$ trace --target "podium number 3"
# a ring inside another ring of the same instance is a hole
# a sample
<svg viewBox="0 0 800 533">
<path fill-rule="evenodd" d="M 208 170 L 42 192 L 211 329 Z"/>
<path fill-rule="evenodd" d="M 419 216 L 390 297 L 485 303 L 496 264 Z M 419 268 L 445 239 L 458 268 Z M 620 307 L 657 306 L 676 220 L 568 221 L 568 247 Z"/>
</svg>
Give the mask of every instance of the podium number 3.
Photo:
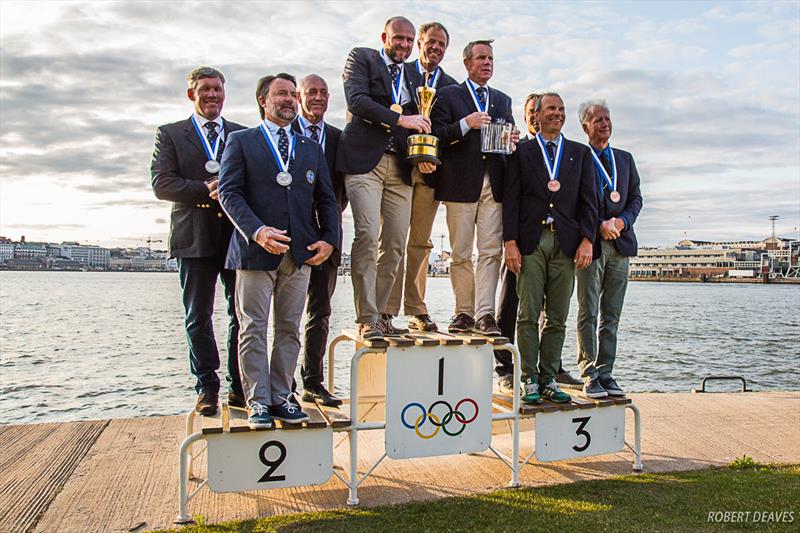
<svg viewBox="0 0 800 533">
<path fill-rule="evenodd" d="M 591 417 L 580 417 L 576 418 L 573 418 L 571 422 L 579 424 L 578 428 L 576 430 L 576 435 L 585 437 L 585 442 L 581 446 L 576 445 L 571 448 L 577 452 L 581 452 L 586 450 L 590 445 L 591 441 L 591 437 L 589 433 L 585 429 L 585 427 L 588 423 Z"/>
<path fill-rule="evenodd" d="M 272 476 L 273 472 L 282 464 L 286 457 L 286 447 L 279 441 L 272 440 L 267 442 L 260 448 L 259 455 L 260 461 L 269 468 L 266 473 L 257 481 L 262 482 L 284 481 L 286 477 L 285 475 Z M 267 456 L 267 450 L 271 447 L 276 447 L 279 451 L 279 457 L 275 460 L 270 460 Z"/>
</svg>

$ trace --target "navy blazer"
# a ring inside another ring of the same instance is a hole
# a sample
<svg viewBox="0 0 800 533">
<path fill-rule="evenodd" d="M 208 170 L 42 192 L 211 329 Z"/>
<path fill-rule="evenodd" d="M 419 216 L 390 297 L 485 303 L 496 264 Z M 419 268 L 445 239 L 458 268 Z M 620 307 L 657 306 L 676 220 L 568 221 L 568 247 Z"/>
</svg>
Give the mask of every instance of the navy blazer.
<svg viewBox="0 0 800 533">
<path fill-rule="evenodd" d="M 226 260 L 226 269 L 275 271 L 281 261 L 283 255 L 269 253 L 251 238 L 262 225 L 287 230 L 291 239 L 289 252 L 299 269 L 314 253 L 306 247 L 320 239 L 334 246 L 339 242 L 339 210 L 333 191 L 325 157 L 319 145 L 307 138 L 296 134 L 295 153 L 289 169 L 294 181 L 287 187 L 279 185 L 276 180 L 279 169 L 260 128 L 256 127 L 237 132 L 229 136 L 228 143 L 222 161 L 219 186 L 220 202 L 237 230 L 231 239 Z"/>
<path fill-rule="evenodd" d="M 403 179 L 407 184 L 411 185 L 411 165 L 406 162 L 408 130 L 396 125 L 400 114 L 389 109 L 392 104 L 391 76 L 379 52 L 373 49 L 356 47 L 351 51 L 346 61 L 343 76 L 345 97 L 348 113 L 348 121 L 341 135 L 337 158 L 337 169 L 345 174 L 364 174 L 375 168 L 385 152 L 390 136 L 394 137 L 394 142 Z M 403 114 L 412 115 L 417 113 L 417 107 L 413 97 L 412 76 L 407 72 L 411 69 L 404 67 L 403 81 L 412 98 L 403 107 Z"/>
<path fill-rule="evenodd" d="M 340 209 L 339 224 L 339 231 L 340 237 L 330 258 L 329 258 L 337 268 L 341 263 L 341 257 L 343 233 L 342 220 L 341 214 L 346 209 L 348 202 L 345 188 L 344 177 L 342 173 L 336 170 L 336 159 L 341 130 L 325 122 L 324 152 L 332 182 L 333 191 Z M 291 124 L 292 129 L 295 133 L 302 134 L 298 118 L 295 118 Z"/>
<path fill-rule="evenodd" d="M 632 156 L 629 152 L 612 147 L 617 170 L 617 190 L 620 194 L 620 202 L 612 202 L 609 196 L 611 191 L 601 173 L 595 166 L 597 180 L 598 200 L 601 204 L 600 212 L 605 214 L 605 219 L 598 218 L 598 228 L 603 221 L 614 217 L 623 218 L 626 222 L 626 226 L 618 238 L 612 241 L 620 255 L 629 257 L 638 255 L 638 244 L 633 225 L 636 221 L 642 207 L 643 201 L 640 190 L 640 179 Z M 602 239 L 598 238 L 595 246 L 599 246 Z"/>
<path fill-rule="evenodd" d="M 210 198 L 208 188 L 203 181 L 213 176 L 205 168 L 208 157 L 190 118 L 158 127 L 155 137 L 155 148 L 151 163 L 151 184 L 157 198 L 173 202 L 171 212 L 168 245 L 171 257 L 184 258 L 210 257 L 226 253 L 233 229 L 232 225 L 217 201 Z M 238 124 L 224 120 L 226 135 L 245 128 Z"/>
<path fill-rule="evenodd" d="M 494 199 L 498 202 L 502 202 L 503 196 L 502 182 L 506 164 L 506 156 L 499 154 L 484 154 L 481 150 L 481 134 L 479 129 L 471 129 L 463 136 L 460 124 L 461 119 L 476 111 L 475 105 L 466 82 L 460 84 L 444 87 L 437 93 L 437 99 L 431 114 L 433 134 L 439 138 L 439 156 L 442 163 L 426 181 L 436 187 L 435 200 L 457 202 L 477 202 L 482 188 L 485 171 L 488 169 Z M 510 97 L 501 92 L 489 87 L 489 114 L 493 120 L 501 119 L 513 123 Z"/>
<path fill-rule="evenodd" d="M 549 178 L 539 143 L 535 140 L 520 142 L 516 151 L 510 158 L 504 184 L 503 215 L 503 241 L 515 240 L 522 255 L 532 254 L 538 245 L 548 212 L 552 215 L 560 248 L 567 257 L 573 258 L 582 237 L 594 243 L 597 232 L 597 196 L 592 158 L 589 147 L 565 138 L 562 159 L 558 177 L 562 188 L 557 192 L 550 192 L 547 186 Z"/>
</svg>

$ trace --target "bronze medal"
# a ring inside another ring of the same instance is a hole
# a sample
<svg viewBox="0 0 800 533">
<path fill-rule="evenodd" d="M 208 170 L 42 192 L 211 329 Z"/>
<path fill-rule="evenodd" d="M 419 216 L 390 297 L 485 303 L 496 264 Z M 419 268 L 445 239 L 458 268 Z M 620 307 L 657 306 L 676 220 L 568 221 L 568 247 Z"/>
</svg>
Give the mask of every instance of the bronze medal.
<svg viewBox="0 0 800 533">
<path fill-rule="evenodd" d="M 620 194 L 616 191 L 612 191 L 610 194 L 610 200 L 615 203 L 619 202 L 621 198 Z"/>
<path fill-rule="evenodd" d="M 557 180 L 550 180 L 547 185 L 548 189 L 552 192 L 556 192 L 559 191 L 561 186 L 559 181 Z"/>
</svg>

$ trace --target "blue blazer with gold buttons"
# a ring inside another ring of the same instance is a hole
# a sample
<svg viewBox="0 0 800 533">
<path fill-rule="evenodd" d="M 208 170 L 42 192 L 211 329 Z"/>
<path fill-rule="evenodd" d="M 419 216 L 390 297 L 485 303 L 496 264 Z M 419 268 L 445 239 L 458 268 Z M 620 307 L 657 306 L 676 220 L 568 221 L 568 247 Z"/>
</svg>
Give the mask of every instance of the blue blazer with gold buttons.
<svg viewBox="0 0 800 533">
<path fill-rule="evenodd" d="M 315 254 L 306 247 L 320 239 L 334 246 L 339 245 L 339 208 L 333 190 L 327 162 L 321 147 L 310 139 L 296 134 L 295 153 L 289 167 L 293 182 L 287 186 L 278 185 L 276 178 L 280 170 L 260 129 L 256 127 L 236 132 L 230 136 L 222 161 L 219 188 L 221 204 L 236 228 L 228 249 L 225 268 L 247 270 L 275 271 L 282 259 L 282 255 L 269 253 L 252 239 L 253 234 L 263 225 L 285 230 L 292 240 L 289 244 L 292 259 L 298 267 Z"/>
</svg>

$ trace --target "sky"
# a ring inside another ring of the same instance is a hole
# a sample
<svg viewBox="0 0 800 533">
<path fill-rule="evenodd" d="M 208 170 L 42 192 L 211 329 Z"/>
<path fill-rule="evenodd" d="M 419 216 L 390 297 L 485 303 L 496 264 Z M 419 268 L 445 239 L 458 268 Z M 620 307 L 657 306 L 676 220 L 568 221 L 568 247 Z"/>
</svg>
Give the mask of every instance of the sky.
<svg viewBox="0 0 800 533">
<path fill-rule="evenodd" d="M 553 90 L 561 94 L 567 107 L 566 138 L 587 142 L 577 119 L 578 104 L 587 99 L 606 98 L 615 130 L 610 143 L 633 153 L 640 175 L 644 206 L 636 227 L 640 245 L 663 246 L 688 238 L 703 240 L 763 239 L 770 234 L 769 216 L 778 215 L 777 236 L 798 239 L 800 223 L 800 1 L 743 2 L 527 2 L 345 2 L 194 1 L 188 2 L 147 1 L 125 2 L 0 2 L 0 236 L 33 241 L 76 241 L 107 246 L 141 246 L 149 238 L 166 242 L 170 205 L 152 195 L 149 169 L 156 126 L 187 118 L 193 110 L 186 94 L 185 76 L 194 66 L 209 65 L 220 69 L 227 78 L 224 117 L 251 127 L 259 121 L 254 95 L 257 78 L 269 73 L 320 74 L 327 80 L 332 94 L 326 121 L 342 128 L 346 117 L 341 75 L 347 52 L 354 46 L 379 47 L 383 22 L 392 15 L 405 15 L 417 25 L 434 20 L 447 26 L 452 38 L 442 66 L 460 82 L 466 77 L 460 52 L 470 40 L 494 38 L 495 74 L 489 85 L 512 96 L 515 118 L 521 123 L 524 97 L 532 91 Z M 432 235 L 436 251 L 447 232 L 442 206 Z M 345 250 L 354 235 L 350 210 L 345 213 Z"/>
</svg>

